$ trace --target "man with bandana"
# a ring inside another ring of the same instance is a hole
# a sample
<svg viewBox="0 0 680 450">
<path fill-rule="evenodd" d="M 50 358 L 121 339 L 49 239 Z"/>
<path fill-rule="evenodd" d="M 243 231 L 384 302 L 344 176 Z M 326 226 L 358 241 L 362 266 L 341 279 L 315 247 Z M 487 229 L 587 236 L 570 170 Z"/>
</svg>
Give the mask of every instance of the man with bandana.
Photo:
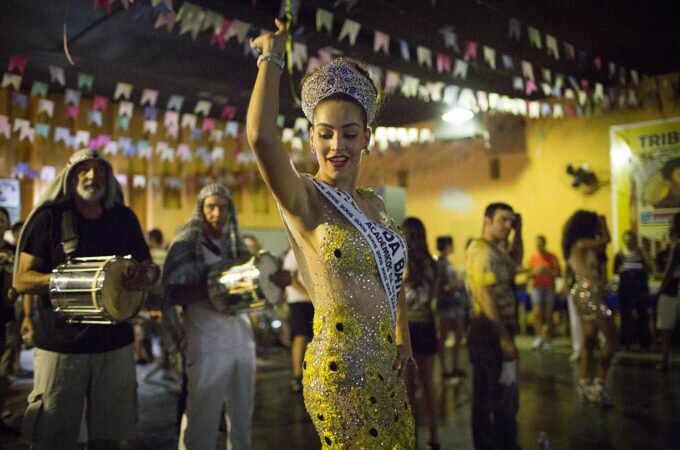
<svg viewBox="0 0 680 450">
<path fill-rule="evenodd" d="M 66 252 L 76 257 L 100 257 L 129 254 L 137 263 L 123 277 L 123 289 L 136 291 L 148 289 L 159 276 L 159 268 L 152 263 L 140 224 L 133 211 L 124 205 L 121 191 L 110 164 L 93 150 L 84 149 L 75 153 L 55 180 L 49 185 L 27 220 L 19 239 L 13 286 L 19 294 L 38 294 L 36 305 L 38 321 L 33 327 L 36 350 L 34 357 L 35 379 L 22 425 L 23 431 L 34 449 L 50 448 L 69 449 L 76 448 L 83 417 L 86 425 L 90 448 L 115 445 L 119 441 L 136 439 L 137 403 L 135 366 L 133 356 L 133 331 L 129 322 L 108 325 L 70 323 L 50 306 L 49 289 L 53 269 L 66 261 Z M 64 216 L 72 218 L 77 244 L 69 250 L 62 242 L 69 233 L 62 223 Z"/>
<path fill-rule="evenodd" d="M 185 355 L 188 395 L 186 408 L 181 421 L 179 449 L 215 449 L 221 412 L 224 407 L 228 438 L 228 448 L 247 450 L 251 448 L 251 428 L 254 400 L 255 372 L 255 345 L 253 333 L 247 313 L 230 311 L 225 303 L 209 293 L 212 278 L 207 275 L 216 267 L 223 270 L 246 261 L 250 256 L 238 230 L 236 212 L 230 191 L 221 184 L 209 184 L 199 192 L 195 209 L 192 216 L 171 244 L 163 270 L 164 299 L 170 305 L 183 305 L 185 313 L 186 348 Z"/>
</svg>

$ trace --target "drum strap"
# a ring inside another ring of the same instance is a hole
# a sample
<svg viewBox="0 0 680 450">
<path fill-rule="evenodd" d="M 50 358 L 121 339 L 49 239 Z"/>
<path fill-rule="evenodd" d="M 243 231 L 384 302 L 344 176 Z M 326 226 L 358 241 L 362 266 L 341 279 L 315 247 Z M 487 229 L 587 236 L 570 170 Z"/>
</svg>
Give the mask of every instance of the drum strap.
<svg viewBox="0 0 680 450">
<path fill-rule="evenodd" d="M 74 258 L 78 245 L 79 238 L 76 229 L 73 211 L 69 209 L 63 212 L 61 223 L 61 235 L 62 239 L 61 243 L 67 262 Z"/>
</svg>

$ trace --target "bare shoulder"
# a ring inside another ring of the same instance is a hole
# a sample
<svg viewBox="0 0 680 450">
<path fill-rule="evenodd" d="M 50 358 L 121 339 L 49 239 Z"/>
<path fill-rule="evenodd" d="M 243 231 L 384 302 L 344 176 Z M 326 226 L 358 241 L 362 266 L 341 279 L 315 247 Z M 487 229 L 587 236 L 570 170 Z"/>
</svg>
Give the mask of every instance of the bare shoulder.
<svg viewBox="0 0 680 450">
<path fill-rule="evenodd" d="M 384 212 L 386 208 L 385 209 L 385 204 L 383 198 L 375 192 L 374 188 L 357 188 L 357 191 L 361 197 L 365 199 L 374 207 L 379 211 Z"/>
</svg>

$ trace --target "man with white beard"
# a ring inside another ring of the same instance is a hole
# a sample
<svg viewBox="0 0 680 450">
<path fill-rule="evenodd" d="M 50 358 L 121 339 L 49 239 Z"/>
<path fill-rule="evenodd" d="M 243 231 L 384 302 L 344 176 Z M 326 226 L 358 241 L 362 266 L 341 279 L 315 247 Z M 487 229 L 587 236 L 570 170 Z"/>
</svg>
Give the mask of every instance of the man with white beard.
<svg viewBox="0 0 680 450">
<path fill-rule="evenodd" d="M 124 205 L 120 187 L 113 174 L 111 165 L 93 150 L 85 149 L 75 153 L 56 179 L 50 184 L 27 220 L 18 242 L 13 285 L 19 294 L 37 294 L 37 321 L 33 326 L 30 313 L 26 313 L 25 328 L 34 330 L 35 354 L 35 380 L 22 425 L 24 434 L 34 449 L 52 448 L 71 449 L 77 446 L 81 422 L 84 416 L 90 448 L 113 448 L 122 441 L 135 439 L 136 435 L 137 402 L 135 366 L 133 356 L 133 330 L 129 323 L 105 324 L 70 323 L 51 307 L 49 292 L 52 270 L 71 257 L 103 257 L 128 254 L 139 264 L 133 264 L 122 275 L 122 288 L 134 291 L 145 290 L 154 284 L 159 274 L 159 267 L 153 264 L 139 223 L 133 211 Z"/>
</svg>

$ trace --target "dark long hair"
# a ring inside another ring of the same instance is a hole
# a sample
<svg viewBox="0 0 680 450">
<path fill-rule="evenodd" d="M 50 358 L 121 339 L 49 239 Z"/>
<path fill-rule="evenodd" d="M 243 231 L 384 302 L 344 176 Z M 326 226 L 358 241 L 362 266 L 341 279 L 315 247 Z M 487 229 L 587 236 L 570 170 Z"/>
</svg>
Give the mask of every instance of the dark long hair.
<svg viewBox="0 0 680 450">
<path fill-rule="evenodd" d="M 600 224 L 597 213 L 590 211 L 582 210 L 578 210 L 569 218 L 564 227 L 562 239 L 562 248 L 565 260 L 569 259 L 571 248 L 574 243 L 580 239 L 595 238 L 600 232 Z"/>
<path fill-rule="evenodd" d="M 408 252 L 408 261 L 406 282 L 412 286 L 420 286 L 424 280 L 429 278 L 431 283 L 435 281 L 436 273 L 436 264 L 428 249 L 426 233 L 424 225 L 421 220 L 415 217 L 407 217 L 402 224 L 402 228 L 406 236 L 406 240 Z"/>
</svg>

